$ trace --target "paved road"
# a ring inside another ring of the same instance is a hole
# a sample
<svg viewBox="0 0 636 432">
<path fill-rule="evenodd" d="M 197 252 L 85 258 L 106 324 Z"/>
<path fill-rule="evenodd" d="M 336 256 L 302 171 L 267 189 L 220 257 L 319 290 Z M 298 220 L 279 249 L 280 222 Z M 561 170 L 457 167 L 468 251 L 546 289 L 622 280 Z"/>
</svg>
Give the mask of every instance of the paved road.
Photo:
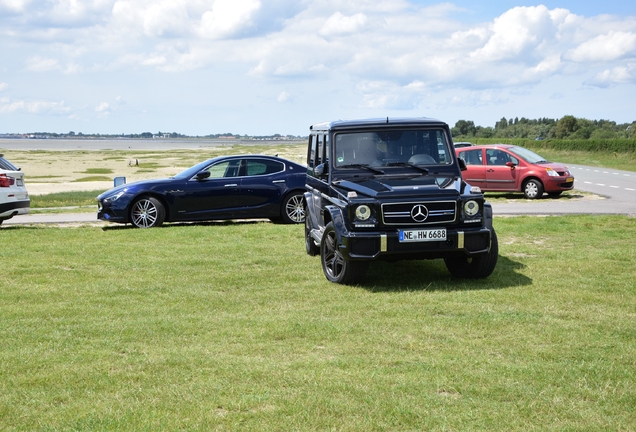
<svg viewBox="0 0 636 432">
<path fill-rule="evenodd" d="M 503 203 L 497 202 L 492 204 L 495 216 L 516 215 L 553 215 L 576 214 L 622 214 L 636 217 L 636 172 L 623 171 L 576 165 L 569 165 L 575 177 L 575 186 L 577 190 L 592 193 L 597 195 L 578 199 L 561 198 L 557 199 L 546 198 L 531 201 L 520 198 L 514 202 Z M 108 223 L 96 220 L 96 213 L 60 213 L 58 214 L 33 214 L 18 216 L 4 222 L 2 226 L 33 224 L 90 223 L 107 225 Z"/>
<path fill-rule="evenodd" d="M 580 199 L 553 199 L 546 197 L 540 200 L 532 201 L 522 199 L 515 203 L 493 203 L 493 211 L 495 215 L 505 215 L 509 214 L 516 215 L 524 214 L 535 215 L 588 214 L 620 214 L 636 216 L 636 172 L 624 171 L 578 165 L 568 165 L 575 178 L 575 186 L 576 190 L 592 193 L 597 195 L 599 199 L 595 197 Z"/>
</svg>

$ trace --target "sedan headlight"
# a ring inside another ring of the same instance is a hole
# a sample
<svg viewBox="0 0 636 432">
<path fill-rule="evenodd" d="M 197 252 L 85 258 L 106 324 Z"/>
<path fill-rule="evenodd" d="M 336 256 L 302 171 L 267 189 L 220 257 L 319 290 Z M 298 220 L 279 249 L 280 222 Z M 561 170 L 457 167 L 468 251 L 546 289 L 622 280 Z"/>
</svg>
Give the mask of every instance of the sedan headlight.
<svg viewBox="0 0 636 432">
<path fill-rule="evenodd" d="M 108 203 L 116 201 L 118 199 L 125 194 L 126 190 L 126 189 L 120 191 L 115 194 L 110 196 L 103 199 L 103 202 Z"/>
<path fill-rule="evenodd" d="M 480 209 L 479 206 L 478 202 L 473 200 L 468 200 L 464 205 L 464 214 L 469 217 L 472 217 L 478 214 Z"/>
<path fill-rule="evenodd" d="M 365 221 L 369 219 L 371 216 L 371 209 L 366 205 L 361 205 L 356 208 L 355 213 L 357 219 L 361 221 Z"/>
</svg>

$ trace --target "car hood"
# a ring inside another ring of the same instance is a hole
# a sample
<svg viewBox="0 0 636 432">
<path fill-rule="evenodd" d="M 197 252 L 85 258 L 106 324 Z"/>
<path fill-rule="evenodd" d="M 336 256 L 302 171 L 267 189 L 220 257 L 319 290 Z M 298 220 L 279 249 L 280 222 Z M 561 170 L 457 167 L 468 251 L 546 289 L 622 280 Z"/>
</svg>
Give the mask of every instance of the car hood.
<svg viewBox="0 0 636 432">
<path fill-rule="evenodd" d="M 462 185 L 461 178 L 451 177 L 423 176 L 414 177 L 410 176 L 408 177 L 380 177 L 360 179 L 352 179 L 335 181 L 334 185 L 343 190 L 345 196 L 349 191 L 375 198 L 382 198 L 385 196 L 393 198 L 415 196 L 455 197 L 459 195 Z"/>
<path fill-rule="evenodd" d="M 565 165 L 560 163 L 552 162 L 544 162 L 546 163 L 541 163 L 535 164 L 535 165 L 546 168 L 550 168 L 556 171 L 568 171 L 568 167 Z"/>
<path fill-rule="evenodd" d="M 156 186 L 164 185 L 167 183 L 177 181 L 173 178 L 160 178 L 162 179 L 157 179 L 141 180 L 134 182 L 124 184 L 110 189 L 99 195 L 98 198 L 99 199 L 113 195 L 121 191 L 126 190 L 132 190 L 136 192 L 141 189 L 145 189 L 149 190 Z"/>
</svg>

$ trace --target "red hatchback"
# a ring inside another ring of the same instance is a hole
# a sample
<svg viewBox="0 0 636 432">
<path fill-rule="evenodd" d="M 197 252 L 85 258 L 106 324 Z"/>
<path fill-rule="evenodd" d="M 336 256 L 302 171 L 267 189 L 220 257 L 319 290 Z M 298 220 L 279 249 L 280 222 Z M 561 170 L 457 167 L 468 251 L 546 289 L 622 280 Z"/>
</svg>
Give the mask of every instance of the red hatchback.
<svg viewBox="0 0 636 432">
<path fill-rule="evenodd" d="M 548 161 L 535 153 L 523 147 L 499 144 L 500 145 L 486 145 L 461 148 L 456 149 L 456 155 L 466 163 L 467 170 L 463 172 L 463 179 L 472 186 L 479 186 L 483 191 L 512 192 L 523 192 L 526 198 L 532 199 L 539 198 L 546 192 L 553 197 L 559 196 L 563 191 L 573 189 L 574 178 L 565 165 Z"/>
</svg>

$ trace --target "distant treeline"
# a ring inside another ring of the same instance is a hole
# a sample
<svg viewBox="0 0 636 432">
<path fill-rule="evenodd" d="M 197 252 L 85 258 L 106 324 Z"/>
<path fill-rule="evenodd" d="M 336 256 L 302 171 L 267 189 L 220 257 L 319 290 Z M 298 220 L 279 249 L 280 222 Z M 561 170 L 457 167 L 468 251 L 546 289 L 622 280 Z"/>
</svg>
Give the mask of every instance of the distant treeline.
<svg viewBox="0 0 636 432">
<path fill-rule="evenodd" d="M 547 139 L 570 140 L 597 140 L 630 139 L 634 136 L 632 125 L 636 122 L 620 124 L 609 120 L 590 120 L 569 115 L 559 119 L 551 119 L 547 118 L 535 119 L 518 118 L 510 119 L 503 118 L 492 127 L 475 126 L 474 121 L 459 120 L 452 129 L 453 136 L 456 141 L 469 140 L 473 138 L 496 138 L 509 139 L 518 138 L 543 140 Z"/>
</svg>

